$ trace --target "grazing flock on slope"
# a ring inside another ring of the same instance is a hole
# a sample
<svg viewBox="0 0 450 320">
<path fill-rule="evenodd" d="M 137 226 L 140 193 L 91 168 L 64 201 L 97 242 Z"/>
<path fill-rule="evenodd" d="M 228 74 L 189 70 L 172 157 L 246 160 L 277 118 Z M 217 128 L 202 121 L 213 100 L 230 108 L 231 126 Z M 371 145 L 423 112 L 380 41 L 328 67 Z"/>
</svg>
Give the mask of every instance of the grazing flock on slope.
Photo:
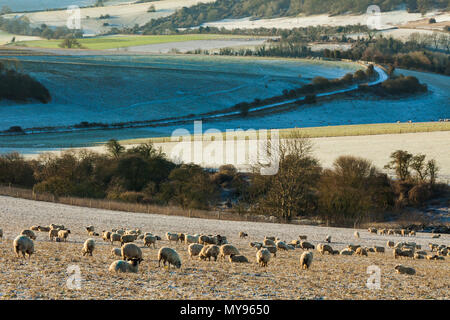
<svg viewBox="0 0 450 320">
<path fill-rule="evenodd" d="M 313 250 L 316 249 L 319 254 L 368 256 L 368 252 L 379 253 L 385 253 L 385 247 L 380 246 L 366 247 L 349 243 L 342 251 L 332 249 L 332 240 L 329 234 L 324 241 L 316 246 L 307 241 L 307 235 L 299 235 L 298 239 L 287 242 L 275 237 L 265 236 L 262 242 L 249 242 L 249 246 L 256 249 L 256 263 L 262 267 L 267 267 L 272 257 L 276 257 L 278 251 L 287 251 L 299 248 L 304 250 L 299 259 L 299 268 L 306 270 L 311 267 L 313 259 Z M 140 240 L 144 246 L 156 248 L 157 241 L 161 241 L 161 237 L 148 232 L 144 233 L 140 229 L 128 230 L 121 228 L 102 232 L 101 236 L 104 241 L 113 244 L 117 242 L 121 244 L 121 248 L 112 248 L 111 255 L 122 258 L 113 262 L 109 267 L 109 272 L 138 272 L 139 265 L 143 260 L 142 250 L 135 242 Z M 184 243 L 187 247 L 187 251 L 191 259 L 197 257 L 201 260 L 225 259 L 233 263 L 249 263 L 249 259 L 240 253 L 234 245 L 228 243 L 227 238 L 221 235 L 206 235 L 168 232 L 164 235 L 169 242 Z M 13 240 L 13 248 L 18 258 L 22 254 L 24 259 L 27 254 L 29 259 L 34 252 L 34 242 L 37 238 L 35 232 L 47 232 L 50 241 L 63 242 L 67 241 L 72 232 L 63 225 L 52 224 L 48 226 L 34 226 L 24 230 Z M 443 260 L 445 256 L 450 256 L 450 246 L 429 243 L 429 253 L 413 241 L 393 243 L 395 241 L 387 241 L 386 246 L 391 249 L 395 259 L 403 257 L 414 259 Z M 168 247 L 161 247 L 158 252 L 158 267 L 162 261 L 164 266 L 181 268 L 182 264 L 181 258 L 175 249 Z M 97 243 L 93 237 L 100 237 L 93 226 L 84 227 L 89 237 L 84 243 L 80 253 L 84 256 L 92 256 Z M 377 229 L 371 226 L 367 231 L 372 234 L 385 235 L 396 235 L 404 237 L 416 237 L 416 231 L 404 229 Z M 394 268 L 399 274 L 415 275 L 415 269 L 398 264 Z M 241 231 L 238 238 L 246 239 L 249 234 Z M 359 232 L 355 231 L 353 236 L 357 239 L 361 238 Z M 432 234 L 431 239 L 439 238 L 441 234 Z M 3 230 L 0 228 L 0 240 L 3 236 Z"/>
</svg>

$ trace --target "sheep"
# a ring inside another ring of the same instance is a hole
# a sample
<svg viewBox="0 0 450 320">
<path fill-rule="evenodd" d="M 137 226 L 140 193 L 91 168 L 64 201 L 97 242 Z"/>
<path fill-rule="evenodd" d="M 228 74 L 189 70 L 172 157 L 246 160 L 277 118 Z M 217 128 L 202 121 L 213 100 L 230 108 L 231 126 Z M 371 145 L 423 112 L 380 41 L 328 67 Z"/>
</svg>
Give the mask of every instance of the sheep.
<svg viewBox="0 0 450 320">
<path fill-rule="evenodd" d="M 385 248 L 380 246 L 374 246 L 373 248 L 375 252 L 379 253 L 383 253 L 385 252 Z"/>
<path fill-rule="evenodd" d="M 358 231 L 355 231 L 354 233 L 354 237 L 358 239 L 360 238 L 360 235 Z"/>
<path fill-rule="evenodd" d="M 299 239 L 302 240 L 307 240 L 307 236 L 305 235 L 299 235 Z"/>
<path fill-rule="evenodd" d="M 95 231 L 95 230 L 94 226 L 90 225 L 90 226 L 85 227 L 86 230 L 89 235 L 92 234 L 90 233 Z"/>
<path fill-rule="evenodd" d="M 200 244 L 207 245 L 212 244 L 216 245 L 218 242 L 216 237 L 211 236 L 201 235 L 199 238 L 198 243 Z"/>
<path fill-rule="evenodd" d="M 406 236 L 408 233 L 408 231 L 404 229 L 401 229 L 400 232 L 401 232 L 401 236 Z"/>
<path fill-rule="evenodd" d="M 43 232 L 48 232 L 50 231 L 50 227 L 44 226 L 38 226 L 38 231 Z"/>
<path fill-rule="evenodd" d="M 409 232 L 409 236 L 416 236 L 416 231 L 412 230 Z"/>
<path fill-rule="evenodd" d="M 194 243 L 193 243 L 188 246 L 188 253 L 191 258 L 195 257 L 193 256 L 198 256 L 202 250 L 204 246 L 200 244 Z"/>
<path fill-rule="evenodd" d="M 82 251 L 83 256 L 88 255 L 92 256 L 93 252 L 95 248 L 95 240 L 91 238 L 90 238 L 85 241 L 83 246 Z"/>
<path fill-rule="evenodd" d="M 121 248 L 121 255 L 123 260 L 131 260 L 136 259 L 134 260 L 139 260 L 139 262 L 143 261 L 142 256 L 142 252 L 140 248 L 136 245 L 132 243 L 125 243 Z"/>
<path fill-rule="evenodd" d="M 58 229 L 61 230 L 65 230 L 65 229 L 64 225 L 62 225 L 50 224 L 50 230 L 54 230 Z"/>
<path fill-rule="evenodd" d="M 324 240 L 328 243 L 331 243 L 331 235 L 327 235 L 326 239 Z"/>
<path fill-rule="evenodd" d="M 413 258 L 416 259 L 425 259 L 425 255 L 420 254 L 416 252 L 417 253 L 415 253 Z"/>
<path fill-rule="evenodd" d="M 292 240 L 289 244 L 295 247 L 299 247 L 300 245 L 300 240 Z"/>
<path fill-rule="evenodd" d="M 122 245 L 122 246 L 126 243 L 134 242 L 137 239 L 137 235 L 135 234 L 124 234 L 124 235 L 120 237 L 120 245 Z"/>
<path fill-rule="evenodd" d="M 263 267 L 267 267 L 268 263 L 269 262 L 271 257 L 270 253 L 267 249 L 261 248 L 263 249 L 258 250 L 256 254 L 256 261 L 259 265 Z"/>
<path fill-rule="evenodd" d="M 179 237 L 177 233 L 173 233 L 167 232 L 166 235 L 166 239 L 170 242 L 174 241 L 177 242 Z"/>
<path fill-rule="evenodd" d="M 122 256 L 121 252 L 121 248 L 114 248 L 111 250 L 111 254 L 112 256 L 116 256 L 121 257 Z"/>
<path fill-rule="evenodd" d="M 386 229 L 379 229 L 378 232 L 379 235 L 384 235 L 388 234 L 388 230 Z"/>
<path fill-rule="evenodd" d="M 275 241 L 276 239 L 276 237 L 270 236 L 268 236 L 270 237 L 266 236 L 265 235 L 264 240 L 268 239 L 267 240 Z"/>
<path fill-rule="evenodd" d="M 220 252 L 220 248 L 216 245 L 214 245 L 210 244 L 203 247 L 199 254 L 199 258 L 202 260 L 206 260 L 207 258 L 210 262 L 212 256 L 214 259 L 214 261 L 217 261 L 217 258 Z"/>
<path fill-rule="evenodd" d="M 268 251 L 274 255 L 274 257 L 276 257 L 277 249 L 277 247 L 273 246 L 264 246 L 262 247 L 268 250 Z"/>
<path fill-rule="evenodd" d="M 368 230 L 369 233 L 372 233 L 377 234 L 378 230 L 377 229 L 373 227 L 369 227 Z"/>
<path fill-rule="evenodd" d="M 34 252 L 34 246 L 33 239 L 32 241 L 29 237 L 22 235 L 18 235 L 13 242 L 13 247 L 17 257 L 20 257 L 19 253 L 23 253 L 22 254 L 25 259 L 25 254 L 29 254 L 28 255 L 29 260 Z"/>
<path fill-rule="evenodd" d="M 155 247 L 156 249 L 156 237 L 152 235 L 148 235 L 144 237 L 144 245 L 148 247 L 150 247 L 152 244 L 154 249 Z"/>
<path fill-rule="evenodd" d="M 230 255 L 229 258 L 229 262 L 244 263 L 249 263 L 248 259 L 245 256 L 241 255 Z"/>
<path fill-rule="evenodd" d="M 339 250 L 333 250 L 332 253 L 332 255 L 339 255 L 340 254 Z"/>
<path fill-rule="evenodd" d="M 21 234 L 22 235 L 26 236 L 33 240 L 36 240 L 36 236 L 34 232 L 31 230 L 26 229 L 22 231 Z"/>
<path fill-rule="evenodd" d="M 387 241 L 387 247 L 392 248 L 394 248 L 395 245 L 393 241 Z"/>
<path fill-rule="evenodd" d="M 137 260 L 127 261 L 121 260 L 117 260 L 112 263 L 111 264 L 109 268 L 109 272 L 114 273 L 122 272 L 125 273 L 137 273 L 138 271 L 139 261 Z"/>
<path fill-rule="evenodd" d="M 263 246 L 263 244 L 259 242 L 250 242 L 249 245 L 250 247 L 255 248 L 258 250 Z"/>
<path fill-rule="evenodd" d="M 103 231 L 102 233 L 102 237 L 103 241 L 110 241 L 110 238 L 112 233 L 109 231 Z"/>
<path fill-rule="evenodd" d="M 301 241 L 300 246 L 303 249 L 307 250 L 311 249 L 315 249 L 315 246 L 310 243 L 305 241 Z"/>
<path fill-rule="evenodd" d="M 394 258 L 396 259 L 398 257 L 411 257 L 411 259 L 414 255 L 414 253 L 413 251 L 409 249 L 405 249 L 395 248 L 393 251 Z"/>
<path fill-rule="evenodd" d="M 185 244 L 191 244 L 198 243 L 199 241 L 199 236 L 186 234 L 185 237 Z"/>
<path fill-rule="evenodd" d="M 276 244 L 277 249 L 285 250 L 285 251 L 289 250 L 288 246 L 287 245 L 284 241 L 278 241 L 274 244 Z"/>
<path fill-rule="evenodd" d="M 429 247 L 432 252 L 436 250 L 437 251 L 439 246 L 437 244 L 429 243 Z"/>
<path fill-rule="evenodd" d="M 39 226 L 32 226 L 31 225 L 30 230 L 35 231 L 39 231 Z"/>
<path fill-rule="evenodd" d="M 347 247 L 349 249 L 353 251 L 355 251 L 360 247 L 362 246 L 358 245 L 349 244 Z"/>
<path fill-rule="evenodd" d="M 438 255 L 434 254 L 432 255 L 427 255 L 426 258 L 428 260 L 444 260 L 444 257 L 439 257 Z"/>
<path fill-rule="evenodd" d="M 356 255 L 364 256 L 368 256 L 367 251 L 367 250 L 361 247 L 357 248 L 356 252 L 355 250 Z"/>
<path fill-rule="evenodd" d="M 375 252 L 375 249 L 371 247 L 365 247 L 364 249 L 368 252 Z"/>
<path fill-rule="evenodd" d="M 183 243 L 185 240 L 185 234 L 183 233 L 178 233 L 178 238 L 177 242 L 180 241 L 178 242 Z"/>
<path fill-rule="evenodd" d="M 121 235 L 118 233 L 111 233 L 110 238 L 111 244 L 113 245 L 115 241 L 120 242 L 121 240 Z"/>
<path fill-rule="evenodd" d="M 328 254 L 333 254 L 333 248 L 332 250 L 331 246 L 324 244 L 319 244 L 317 245 L 317 249 L 322 255 L 326 252 L 330 253 Z"/>
<path fill-rule="evenodd" d="M 397 265 L 393 268 L 395 269 L 397 273 L 402 274 L 414 275 L 416 273 L 415 269 L 410 267 L 406 267 L 402 265 Z"/>
<path fill-rule="evenodd" d="M 49 233 L 49 240 L 52 241 L 53 241 L 54 238 L 58 238 L 58 234 L 60 230 L 56 229 L 50 229 L 48 235 Z"/>
<path fill-rule="evenodd" d="M 248 234 L 244 232 L 240 231 L 242 232 L 239 232 L 239 236 L 240 238 L 244 238 L 248 237 Z"/>
<path fill-rule="evenodd" d="M 288 251 L 289 250 L 295 250 L 295 246 L 293 246 L 289 244 L 287 244 Z"/>
<path fill-rule="evenodd" d="M 220 246 L 220 256 L 223 260 L 225 257 L 225 256 L 235 254 L 233 255 L 238 255 L 240 254 L 238 250 L 233 245 L 229 244 L 225 244 L 225 245 Z"/>
<path fill-rule="evenodd" d="M 419 251 L 415 252 L 415 254 L 424 255 L 424 256 L 428 254 L 427 253 L 426 251 Z"/>
<path fill-rule="evenodd" d="M 353 255 L 354 253 L 354 251 L 348 248 L 346 248 L 340 251 L 340 255 Z"/>
<path fill-rule="evenodd" d="M 301 269 L 308 270 L 311 265 L 313 258 L 313 253 L 309 251 L 307 252 L 303 252 L 300 258 L 300 265 Z"/>
<path fill-rule="evenodd" d="M 263 244 L 266 246 L 276 246 L 275 241 L 270 239 L 264 239 Z"/>
<path fill-rule="evenodd" d="M 226 236 L 216 235 L 216 238 L 215 236 L 217 243 L 215 244 L 220 245 L 228 244 L 228 242 Z"/>
<path fill-rule="evenodd" d="M 64 241 L 65 242 L 66 242 L 69 235 L 71 233 L 70 230 L 59 230 L 58 233 L 58 237 L 59 239 Z"/>
<path fill-rule="evenodd" d="M 177 268 L 181 268 L 181 260 L 178 254 L 174 249 L 168 247 L 164 247 L 159 250 L 158 255 L 158 267 L 160 267 L 160 263 L 162 259 L 165 267 L 166 263 L 167 261 L 168 263 L 169 270 L 171 264 Z"/>
<path fill-rule="evenodd" d="M 99 235 L 99 233 L 92 231 L 91 231 L 87 234 L 90 236 L 94 236 L 98 237 Z"/>
<path fill-rule="evenodd" d="M 443 248 L 438 251 L 438 255 L 443 256 L 449 255 L 448 254 L 449 250 L 447 248 Z"/>
<path fill-rule="evenodd" d="M 433 234 L 432 237 L 433 239 L 440 238 L 441 235 L 439 234 Z"/>
</svg>

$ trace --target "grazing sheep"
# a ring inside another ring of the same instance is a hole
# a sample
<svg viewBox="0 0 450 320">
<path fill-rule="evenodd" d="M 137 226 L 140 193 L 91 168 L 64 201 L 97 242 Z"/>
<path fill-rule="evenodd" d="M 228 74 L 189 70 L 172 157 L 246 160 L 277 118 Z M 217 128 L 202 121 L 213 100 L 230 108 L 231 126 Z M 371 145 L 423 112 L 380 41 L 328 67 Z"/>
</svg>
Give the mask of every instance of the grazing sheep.
<svg viewBox="0 0 450 320">
<path fill-rule="evenodd" d="M 328 254 L 333 254 L 333 250 L 332 247 L 326 244 L 319 244 L 317 245 L 317 249 L 322 255 L 326 252 L 330 253 Z"/>
<path fill-rule="evenodd" d="M 185 235 L 185 244 L 189 244 L 198 243 L 199 241 L 199 236 L 197 235 L 187 235 L 189 234 Z"/>
<path fill-rule="evenodd" d="M 214 261 L 217 261 L 217 258 L 220 252 L 220 248 L 216 245 L 210 244 L 203 247 L 199 254 L 199 258 L 202 260 L 206 260 L 207 258 L 210 262 L 212 256 L 214 259 Z"/>
<path fill-rule="evenodd" d="M 225 245 L 220 246 L 220 256 L 223 260 L 225 257 L 225 256 L 234 254 L 235 255 L 240 255 L 239 251 L 233 245 L 229 244 L 225 244 Z"/>
<path fill-rule="evenodd" d="M 90 235 L 88 236 L 94 236 L 98 237 L 99 235 L 99 233 L 92 231 L 91 230 L 88 234 Z"/>
<path fill-rule="evenodd" d="M 148 247 L 150 247 L 152 244 L 154 249 L 155 247 L 156 249 L 156 237 L 152 235 L 146 235 L 144 238 L 144 245 Z"/>
<path fill-rule="evenodd" d="M 268 251 L 274 255 L 274 257 L 276 257 L 277 249 L 277 247 L 273 246 L 264 246 L 263 248 L 267 249 Z"/>
<path fill-rule="evenodd" d="M 177 268 L 181 268 L 181 260 L 178 254 L 174 249 L 168 247 L 164 247 L 159 250 L 158 255 L 158 267 L 160 267 L 160 263 L 162 259 L 164 265 L 165 267 L 166 263 L 167 261 L 168 263 L 169 270 L 171 264 Z"/>
<path fill-rule="evenodd" d="M 111 264 L 109 268 L 109 272 L 114 273 L 122 272 L 125 273 L 137 273 L 138 271 L 139 261 L 137 260 L 128 261 L 120 260 L 116 260 Z"/>
<path fill-rule="evenodd" d="M 268 239 L 267 240 L 275 241 L 276 239 L 276 237 L 272 236 L 268 236 L 270 237 L 266 236 L 265 235 L 264 240 Z"/>
<path fill-rule="evenodd" d="M 251 247 L 253 247 L 257 249 L 258 251 L 263 245 L 263 244 L 259 242 L 250 242 L 249 245 Z"/>
<path fill-rule="evenodd" d="M 62 225 L 50 224 L 50 230 L 54 230 L 58 229 L 61 230 L 65 230 L 65 229 L 64 225 Z"/>
<path fill-rule="evenodd" d="M 355 231 L 354 233 L 354 237 L 358 239 L 360 238 L 360 235 L 358 231 Z"/>
<path fill-rule="evenodd" d="M 348 248 L 346 248 L 340 251 L 340 255 L 353 255 L 354 253 L 354 251 Z"/>
<path fill-rule="evenodd" d="M 178 242 L 183 243 L 185 240 L 185 234 L 183 233 L 178 233 L 178 238 L 177 242 L 180 241 Z"/>
<path fill-rule="evenodd" d="M 429 247 L 432 252 L 436 250 L 437 252 L 439 245 L 431 243 L 429 243 Z"/>
<path fill-rule="evenodd" d="M 121 242 L 121 235 L 118 233 L 111 233 L 110 238 L 111 244 L 114 245 L 114 242 Z"/>
<path fill-rule="evenodd" d="M 449 250 L 447 248 L 443 248 L 439 250 L 438 253 L 440 256 L 446 256 L 448 254 Z"/>
<path fill-rule="evenodd" d="M 239 236 L 240 238 L 244 238 L 248 237 L 248 234 L 244 232 L 240 231 L 242 232 L 239 232 Z"/>
<path fill-rule="evenodd" d="M 331 243 L 331 235 L 327 235 L 326 239 L 324 240 L 328 243 Z"/>
<path fill-rule="evenodd" d="M 413 258 L 416 259 L 425 259 L 425 255 L 420 254 L 416 252 L 417 253 L 415 253 Z"/>
<path fill-rule="evenodd" d="M 93 252 L 95 248 L 95 240 L 90 238 L 86 240 L 83 246 L 82 251 L 83 256 L 88 255 L 92 256 Z"/>
<path fill-rule="evenodd" d="M 416 231 L 412 230 L 409 232 L 409 236 L 416 236 Z"/>
<path fill-rule="evenodd" d="M 137 235 L 135 234 L 124 234 L 126 235 L 122 235 L 120 241 L 122 246 L 127 243 L 131 243 L 133 242 L 137 239 Z"/>
<path fill-rule="evenodd" d="M 383 253 L 385 252 L 385 248 L 380 246 L 374 246 L 373 248 L 375 252 L 379 253 Z"/>
<path fill-rule="evenodd" d="M 276 246 L 276 244 L 274 240 L 268 239 L 264 239 L 263 244 L 266 246 Z"/>
<path fill-rule="evenodd" d="M 360 247 L 362 246 L 358 245 L 349 244 L 347 247 L 349 249 L 353 251 L 355 251 Z"/>
<path fill-rule="evenodd" d="M 293 246 L 296 247 L 300 247 L 300 240 L 293 240 L 288 244 Z"/>
<path fill-rule="evenodd" d="M 270 252 L 266 249 L 262 248 L 263 249 L 258 250 L 256 254 L 256 261 L 259 265 L 263 267 L 267 267 L 268 263 L 270 260 L 271 256 Z"/>
<path fill-rule="evenodd" d="M 427 253 L 426 251 L 419 251 L 415 252 L 415 254 L 424 255 L 424 256 L 428 254 Z"/>
<path fill-rule="evenodd" d="M 142 256 L 142 252 L 140 248 L 136 245 L 133 243 L 125 243 L 121 248 L 121 255 L 123 260 L 131 260 L 135 259 L 136 260 L 143 261 Z"/>
<path fill-rule="evenodd" d="M 21 235 L 27 236 L 28 237 L 33 240 L 36 240 L 36 236 L 34 232 L 30 230 L 26 229 L 27 230 L 23 230 L 21 233 Z"/>
<path fill-rule="evenodd" d="M 95 231 L 94 225 L 93 227 L 92 225 L 90 226 L 85 227 L 86 230 L 89 235 L 92 234 L 90 233 Z"/>
<path fill-rule="evenodd" d="M 218 242 L 216 237 L 211 236 L 201 235 L 199 238 L 199 244 L 207 245 L 211 244 L 216 245 Z"/>
<path fill-rule="evenodd" d="M 372 233 L 377 234 L 378 230 L 377 229 L 373 227 L 369 227 L 368 230 L 369 233 Z"/>
<path fill-rule="evenodd" d="M 307 240 L 307 236 L 305 235 L 299 235 L 299 239 L 302 240 Z"/>
<path fill-rule="evenodd" d="M 367 251 L 367 250 L 361 247 L 359 247 L 355 252 L 356 255 L 364 256 L 368 256 Z"/>
<path fill-rule="evenodd" d="M 339 255 L 340 254 L 339 250 L 333 250 L 332 253 L 332 255 Z"/>
<path fill-rule="evenodd" d="M 401 232 L 401 236 L 406 236 L 408 233 L 408 231 L 404 229 L 401 229 L 400 232 Z"/>
<path fill-rule="evenodd" d="M 193 243 L 188 246 L 188 253 L 191 258 L 195 257 L 193 256 L 198 256 L 202 250 L 204 246 L 200 244 L 194 243 Z"/>
<path fill-rule="evenodd" d="M 375 252 L 375 249 L 371 247 L 365 247 L 364 249 L 368 252 Z"/>
<path fill-rule="evenodd" d="M 112 233 L 109 231 L 103 231 L 102 233 L 102 237 L 103 241 L 110 241 L 110 238 Z"/>
<path fill-rule="evenodd" d="M 247 258 L 245 256 L 241 255 L 230 255 L 229 258 L 229 262 L 243 263 L 247 263 L 249 262 Z"/>
<path fill-rule="evenodd" d="M 28 255 L 29 260 L 31 256 L 34 252 L 34 246 L 33 239 L 32 241 L 29 237 L 22 235 L 18 235 L 13 242 L 13 247 L 17 257 L 20 257 L 19 253 L 23 253 L 22 254 L 25 259 L 25 254 L 29 254 Z"/>
<path fill-rule="evenodd" d="M 308 252 L 310 251 L 306 252 L 303 252 L 300 258 L 300 265 L 301 269 L 307 270 L 311 266 L 313 258 L 313 256 L 312 252 Z"/>
<path fill-rule="evenodd" d="M 386 229 L 379 229 L 378 232 L 379 235 L 384 235 L 388 234 L 388 230 Z"/>
<path fill-rule="evenodd" d="M 216 239 L 216 243 L 217 245 L 221 245 L 228 244 L 228 242 L 226 236 L 216 235 L 215 238 Z"/>
<path fill-rule="evenodd" d="M 414 275 L 416 273 L 415 269 L 414 269 L 410 267 L 406 267 L 402 265 L 397 265 L 393 268 L 395 269 L 397 273 L 402 274 Z"/>
<path fill-rule="evenodd" d="M 167 232 L 166 235 L 166 239 L 170 242 L 174 241 L 177 242 L 179 237 L 177 233 L 173 233 Z"/>
<path fill-rule="evenodd" d="M 57 238 L 58 240 L 58 234 L 60 230 L 56 229 L 50 229 L 49 232 L 49 240 L 52 241 L 53 241 L 54 238 Z"/>
<path fill-rule="evenodd" d="M 395 244 L 393 241 L 387 241 L 387 247 L 392 248 L 394 248 Z"/>
<path fill-rule="evenodd" d="M 394 258 L 396 259 L 398 257 L 409 257 L 413 258 L 414 254 L 413 250 L 407 249 L 405 249 L 395 248 L 393 251 Z"/>
<path fill-rule="evenodd" d="M 111 251 L 112 256 L 116 256 L 120 257 L 122 256 L 121 252 L 121 248 L 113 248 Z"/>
<path fill-rule="evenodd" d="M 392 229 L 388 229 L 387 232 L 388 235 L 395 235 L 395 231 Z"/>
<path fill-rule="evenodd" d="M 66 242 L 69 235 L 71 233 L 70 230 L 59 230 L 58 233 L 58 237 L 59 239 L 64 241 L 65 242 Z"/>
<path fill-rule="evenodd" d="M 50 227 L 42 226 L 38 226 L 38 231 L 43 232 L 48 232 L 50 231 Z"/>
<path fill-rule="evenodd" d="M 301 241 L 300 246 L 303 249 L 307 250 L 311 249 L 315 249 L 315 246 L 310 243 L 305 241 Z"/>
<path fill-rule="evenodd" d="M 284 241 L 278 241 L 274 244 L 276 244 L 277 249 L 285 250 L 285 251 L 289 250 L 288 246 L 287 245 Z"/>
<path fill-rule="evenodd" d="M 432 237 L 433 239 L 440 238 L 441 235 L 439 234 L 433 234 Z"/>
<path fill-rule="evenodd" d="M 30 230 L 35 231 L 39 231 L 39 226 L 32 226 L 31 225 Z"/>
</svg>

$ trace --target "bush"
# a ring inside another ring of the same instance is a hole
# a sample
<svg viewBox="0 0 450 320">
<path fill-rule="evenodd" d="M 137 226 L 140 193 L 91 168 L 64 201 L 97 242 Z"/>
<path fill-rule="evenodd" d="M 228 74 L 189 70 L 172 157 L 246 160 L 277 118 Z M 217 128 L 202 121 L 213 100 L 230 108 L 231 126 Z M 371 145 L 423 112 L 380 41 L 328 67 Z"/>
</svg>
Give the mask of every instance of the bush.
<svg viewBox="0 0 450 320">
<path fill-rule="evenodd" d="M 383 82 L 381 86 L 387 93 L 392 94 L 403 94 L 408 93 L 427 92 L 427 84 L 420 84 L 419 80 L 413 76 L 409 76 L 405 77 L 401 76 L 394 79 L 389 79 Z"/>
</svg>

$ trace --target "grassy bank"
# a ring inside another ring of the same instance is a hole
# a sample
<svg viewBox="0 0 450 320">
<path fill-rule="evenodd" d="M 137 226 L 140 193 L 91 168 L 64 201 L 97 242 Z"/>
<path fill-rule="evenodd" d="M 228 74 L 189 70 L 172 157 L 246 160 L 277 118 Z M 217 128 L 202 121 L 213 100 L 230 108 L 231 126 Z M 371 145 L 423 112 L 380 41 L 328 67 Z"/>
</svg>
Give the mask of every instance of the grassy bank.
<svg viewBox="0 0 450 320">
<path fill-rule="evenodd" d="M 187 34 L 185 35 L 160 35 L 138 36 L 140 35 L 132 36 L 109 36 L 80 39 L 78 40 L 83 48 L 95 50 L 99 50 L 137 46 L 176 42 L 181 42 L 199 40 L 235 39 L 240 38 L 244 39 L 249 37 L 247 36 L 211 34 Z M 16 44 L 20 46 L 55 49 L 60 49 L 59 45 L 63 40 L 37 40 L 35 41 L 29 41 L 17 42 Z"/>
<path fill-rule="evenodd" d="M 297 128 L 281 129 L 279 130 L 280 138 L 289 138 L 294 133 L 300 133 L 305 136 L 312 138 L 329 137 L 352 136 L 372 135 L 391 134 L 414 133 L 423 132 L 450 131 L 450 122 L 421 122 L 419 123 L 391 123 L 371 124 L 349 125 Z M 157 137 L 153 138 L 144 138 L 138 139 L 122 140 L 121 143 L 125 145 L 142 143 L 150 140 L 155 143 L 161 143 L 172 142 L 171 137 Z M 246 132 L 238 132 L 232 133 L 232 137 L 236 137 L 238 139 L 248 139 Z M 202 139 L 206 141 L 211 140 L 212 135 L 205 134 Z M 195 141 L 201 138 L 198 136 L 194 136 Z M 257 137 L 261 131 L 257 129 L 256 133 Z M 225 133 L 223 133 L 223 137 L 225 138 Z"/>
</svg>

